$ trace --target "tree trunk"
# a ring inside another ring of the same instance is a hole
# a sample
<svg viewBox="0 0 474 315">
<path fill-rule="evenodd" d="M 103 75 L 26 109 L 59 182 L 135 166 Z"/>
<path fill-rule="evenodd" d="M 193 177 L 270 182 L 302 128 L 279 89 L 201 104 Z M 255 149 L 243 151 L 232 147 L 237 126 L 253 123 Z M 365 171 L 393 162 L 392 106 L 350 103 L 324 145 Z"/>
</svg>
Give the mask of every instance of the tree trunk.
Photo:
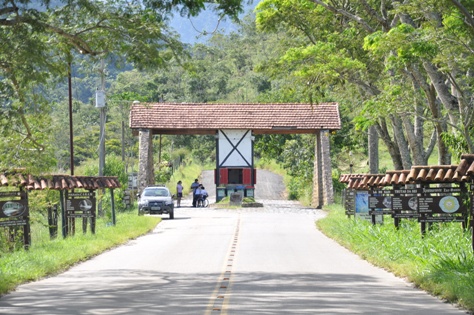
<svg viewBox="0 0 474 315">
<path fill-rule="evenodd" d="M 410 155 L 410 151 L 408 147 L 408 143 L 403 132 L 403 125 L 401 120 L 399 116 L 390 115 L 390 119 L 392 123 L 394 137 L 398 146 L 402 162 L 403 169 L 407 170 L 411 168 L 412 164 L 411 156 Z"/>
<path fill-rule="evenodd" d="M 379 139 L 377 131 L 374 125 L 368 128 L 368 142 L 369 148 L 368 146 L 369 160 L 369 173 L 372 174 L 378 174 L 379 172 L 379 148 L 378 141 Z"/>
<path fill-rule="evenodd" d="M 438 163 L 441 165 L 450 165 L 451 163 L 451 154 L 449 151 L 448 147 L 445 145 L 440 132 L 438 132 L 437 135 L 437 143 L 442 145 L 438 145 Z M 442 126 L 439 127 L 442 128 Z"/>
<path fill-rule="evenodd" d="M 452 95 L 449 88 L 446 84 L 446 79 L 438 70 L 434 65 L 429 62 L 423 62 L 423 66 L 427 73 L 439 99 L 448 112 L 449 121 L 450 121 L 452 125 L 456 126 L 458 122 L 458 116 L 457 112 L 458 108 L 458 103 L 457 98 Z"/>
<path fill-rule="evenodd" d="M 419 135 L 423 136 L 422 135 L 422 131 L 416 130 L 410 119 L 406 114 L 401 114 L 401 118 L 407 137 L 408 144 L 411 151 L 413 157 L 413 161 L 414 165 L 425 165 L 425 157 L 424 153 L 423 140 Z"/>
<path fill-rule="evenodd" d="M 396 143 L 392 140 L 387 128 L 385 120 L 380 119 L 382 120 L 378 123 L 373 127 L 375 127 L 377 131 L 379 136 L 386 146 L 391 157 L 395 170 L 401 170 L 403 169 L 403 165 L 402 160 L 399 149 Z"/>
<path fill-rule="evenodd" d="M 431 135 L 429 143 L 424 153 L 425 158 L 424 165 L 428 165 L 428 159 L 431 155 L 437 142 L 437 134 L 436 130 L 434 130 Z"/>
<path fill-rule="evenodd" d="M 422 75 L 418 68 L 412 67 L 410 70 L 413 75 L 413 79 L 422 89 L 425 93 L 428 105 L 436 132 L 433 136 L 436 136 L 436 142 L 438 146 L 438 164 L 443 165 L 447 165 L 451 163 L 451 156 L 447 147 L 441 137 L 442 133 L 447 131 L 447 127 L 446 118 L 443 117 L 441 113 L 441 105 L 437 98 L 437 94 L 438 90 L 434 84 L 427 84 L 425 76 Z M 431 69 L 432 73 L 430 77 L 431 83 L 435 77 L 439 81 L 441 81 L 441 77 L 437 75 L 435 70 L 427 64 L 427 67 Z M 452 105 L 449 105 L 453 100 L 448 95 L 444 95 L 444 99 L 452 110 Z M 442 88 L 442 83 L 438 83 L 438 89 L 444 91 L 446 87 Z M 425 152 L 430 152 L 432 144 L 430 141 L 430 144 Z M 425 154 L 427 163 L 429 155 Z M 451 114 L 450 117 L 455 118 Z"/>
</svg>

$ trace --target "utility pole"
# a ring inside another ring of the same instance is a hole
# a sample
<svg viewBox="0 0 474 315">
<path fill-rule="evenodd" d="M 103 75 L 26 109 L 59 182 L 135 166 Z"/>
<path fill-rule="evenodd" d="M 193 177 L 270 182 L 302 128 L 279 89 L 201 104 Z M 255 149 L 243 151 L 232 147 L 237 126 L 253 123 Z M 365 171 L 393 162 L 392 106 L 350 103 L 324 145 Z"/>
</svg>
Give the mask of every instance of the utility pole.
<svg viewBox="0 0 474 315">
<path fill-rule="evenodd" d="M 122 162 L 125 162 L 125 126 L 123 108 L 123 103 L 121 100 L 120 105 L 121 115 L 122 119 L 121 124 L 121 156 Z"/>
<path fill-rule="evenodd" d="M 101 87 L 96 92 L 96 107 L 100 109 L 100 125 L 99 158 L 99 176 L 104 176 L 105 160 L 105 119 L 106 121 L 105 106 L 105 70 L 104 61 L 102 58 L 101 62 L 101 66 L 99 70 L 101 77 Z"/>
<path fill-rule="evenodd" d="M 106 120 L 105 111 L 105 70 L 104 61 L 102 58 L 101 62 L 101 66 L 99 70 L 101 77 L 101 86 L 96 92 L 96 108 L 100 108 L 100 133 L 99 138 L 100 136 L 99 143 L 99 176 L 104 176 L 105 160 L 105 118 Z M 102 201 L 100 201 L 98 205 L 98 210 L 99 216 L 103 216 Z M 102 188 L 102 194 L 104 194 L 104 190 Z"/>
<path fill-rule="evenodd" d="M 72 64 L 71 60 L 72 58 L 69 54 L 68 65 L 68 75 L 67 73 L 68 79 L 68 93 L 69 115 L 69 121 L 70 153 L 70 175 L 73 176 L 74 174 L 74 149 L 73 132 L 72 101 Z"/>
</svg>

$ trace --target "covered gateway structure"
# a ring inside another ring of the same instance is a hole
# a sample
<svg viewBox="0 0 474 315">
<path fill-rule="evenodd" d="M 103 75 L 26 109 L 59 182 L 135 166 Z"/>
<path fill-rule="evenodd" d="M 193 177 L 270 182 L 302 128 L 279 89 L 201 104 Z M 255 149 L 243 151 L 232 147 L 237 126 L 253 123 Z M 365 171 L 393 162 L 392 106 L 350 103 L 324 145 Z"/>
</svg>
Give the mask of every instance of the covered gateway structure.
<svg viewBox="0 0 474 315">
<path fill-rule="evenodd" d="M 216 186 L 231 182 L 251 187 L 256 183 L 253 155 L 253 145 L 254 135 L 263 134 L 315 134 L 315 152 L 313 186 L 313 207 L 319 207 L 333 202 L 333 189 L 331 171 L 330 148 L 330 132 L 341 128 L 338 103 L 308 104 L 291 103 L 277 104 L 228 104 L 178 103 L 143 103 L 133 102 L 130 113 L 130 127 L 139 138 L 139 159 L 138 188 L 139 192 L 146 186 L 154 184 L 154 170 L 152 136 L 160 134 L 176 135 L 180 134 L 197 135 L 214 135 L 216 139 Z"/>
</svg>

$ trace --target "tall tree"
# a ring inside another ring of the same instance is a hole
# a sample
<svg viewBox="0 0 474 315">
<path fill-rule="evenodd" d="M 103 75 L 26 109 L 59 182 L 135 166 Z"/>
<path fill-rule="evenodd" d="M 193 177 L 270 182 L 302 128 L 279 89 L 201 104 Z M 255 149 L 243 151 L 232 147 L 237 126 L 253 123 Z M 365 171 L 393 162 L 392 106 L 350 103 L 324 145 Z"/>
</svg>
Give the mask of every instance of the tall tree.
<svg viewBox="0 0 474 315">
<path fill-rule="evenodd" d="M 0 146 L 2 153 L 12 150 L 16 152 L 27 151 L 45 152 L 45 145 L 35 127 L 35 112 L 31 108 L 47 113 L 47 100 L 37 97 L 36 87 L 47 84 L 50 78 L 65 78 L 68 70 L 67 64 L 85 55 L 95 58 L 109 58 L 117 61 L 133 63 L 137 68 L 163 67 L 173 58 L 179 58 L 183 53 L 183 48 L 176 35 L 167 26 L 167 20 L 172 13 L 193 16 L 205 8 L 202 0 L 187 1 L 183 0 L 164 1 L 156 0 L 138 1 L 116 0 L 81 0 L 75 1 L 65 0 L 49 1 L 12 0 L 3 2 L 0 6 L 0 36 L 3 44 L 0 48 L 0 94 L 2 98 L 2 111 L 0 132 L 5 136 L 2 140 Z M 217 0 L 214 7 L 222 16 L 226 14 L 235 19 L 241 10 L 240 0 Z M 0 166 L 15 165 L 24 159 L 1 160 Z M 13 131 L 18 137 L 13 144 L 7 140 Z"/>
<path fill-rule="evenodd" d="M 285 72 L 290 64 L 293 74 L 308 82 L 314 82 L 328 92 L 334 91 L 335 84 L 357 86 L 364 106 L 358 121 L 359 126 L 375 126 L 390 152 L 396 168 L 408 168 L 413 163 L 425 165 L 435 143 L 438 147 L 439 163 L 450 164 L 450 154 L 446 145 L 451 130 L 457 131 L 453 135 L 460 134 L 469 152 L 471 113 L 469 83 L 468 67 L 472 35 L 468 30 L 471 24 L 466 16 L 470 9 L 457 1 L 411 1 L 403 4 L 399 1 L 321 1 L 317 0 L 299 1 L 287 1 L 270 0 L 259 3 L 257 21 L 262 29 L 275 29 L 278 25 L 307 37 L 307 44 L 298 48 L 292 48 L 281 60 L 286 62 Z"/>
</svg>

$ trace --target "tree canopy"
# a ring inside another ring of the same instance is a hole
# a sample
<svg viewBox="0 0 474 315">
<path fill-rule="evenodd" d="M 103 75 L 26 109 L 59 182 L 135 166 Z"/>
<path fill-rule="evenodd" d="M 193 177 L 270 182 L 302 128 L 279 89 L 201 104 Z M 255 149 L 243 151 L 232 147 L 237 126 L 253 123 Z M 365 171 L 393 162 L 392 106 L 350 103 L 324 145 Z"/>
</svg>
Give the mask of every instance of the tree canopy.
<svg viewBox="0 0 474 315">
<path fill-rule="evenodd" d="M 163 1 L 151 0 L 138 1 L 116 0 L 58 0 L 54 1 L 46 0 L 35 1 L 23 0 L 3 1 L 0 7 L 0 36 L 3 44 L 0 48 L 0 93 L 1 97 L 0 134 L 5 137 L 0 143 L 0 151 L 5 152 L 0 165 L 19 166 L 17 161 L 28 161 L 21 156 L 39 154 L 47 149 L 43 134 L 46 126 L 50 126 L 51 101 L 44 92 L 45 86 L 63 80 L 67 76 L 72 62 L 84 65 L 99 57 L 118 64 L 128 63 L 139 69 L 165 67 L 173 59 L 178 60 L 185 54 L 184 47 L 178 40 L 176 34 L 168 28 L 167 21 L 171 14 L 196 15 L 205 8 L 205 1 L 199 0 L 188 1 L 182 0 Z M 216 11 L 235 19 L 242 10 L 240 0 L 217 0 L 213 6 Z M 48 164 L 40 167 L 47 168 Z"/>
</svg>

